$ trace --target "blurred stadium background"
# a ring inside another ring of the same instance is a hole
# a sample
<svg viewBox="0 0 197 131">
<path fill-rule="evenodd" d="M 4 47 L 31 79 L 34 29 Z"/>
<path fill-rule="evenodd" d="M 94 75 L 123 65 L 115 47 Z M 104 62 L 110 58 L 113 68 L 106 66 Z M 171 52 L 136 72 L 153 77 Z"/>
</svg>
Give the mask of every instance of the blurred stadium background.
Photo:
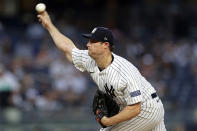
<svg viewBox="0 0 197 131">
<path fill-rule="evenodd" d="M 40 1 L 36 0 L 0 0 L 0 131 L 96 131 L 100 128 L 95 121 L 91 109 L 92 100 L 96 87 L 87 73 L 83 74 L 78 71 L 70 64 L 66 61 L 64 56 L 54 45 L 49 35 L 38 22 L 34 8 L 37 3 L 43 2 L 47 5 L 47 9 L 54 23 L 62 33 L 68 36 L 82 49 L 86 48 L 86 41 L 81 37 L 81 33 L 88 32 L 96 26 L 106 26 L 112 29 L 117 39 L 114 52 L 128 59 L 139 68 L 142 74 L 154 85 L 164 104 L 166 112 L 165 117 L 166 126 L 168 131 L 197 131 L 197 125 L 197 88 L 197 0 L 132 0 L 128 1 L 122 0 L 47 0 Z"/>
</svg>

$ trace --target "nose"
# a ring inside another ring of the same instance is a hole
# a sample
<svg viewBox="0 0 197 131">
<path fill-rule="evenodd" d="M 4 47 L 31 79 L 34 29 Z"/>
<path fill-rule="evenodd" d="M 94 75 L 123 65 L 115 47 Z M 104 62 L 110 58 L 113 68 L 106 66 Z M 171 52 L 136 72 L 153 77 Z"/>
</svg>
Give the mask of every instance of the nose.
<svg viewBox="0 0 197 131">
<path fill-rule="evenodd" d="M 88 42 L 87 45 L 88 49 L 90 46 L 90 42 Z"/>
</svg>

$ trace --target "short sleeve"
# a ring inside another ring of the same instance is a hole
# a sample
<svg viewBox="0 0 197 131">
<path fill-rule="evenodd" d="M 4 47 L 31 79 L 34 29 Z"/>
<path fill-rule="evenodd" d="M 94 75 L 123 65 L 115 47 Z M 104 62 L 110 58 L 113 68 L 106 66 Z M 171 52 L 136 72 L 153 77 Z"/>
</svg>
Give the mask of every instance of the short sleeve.
<svg viewBox="0 0 197 131">
<path fill-rule="evenodd" d="M 76 48 L 75 47 L 72 51 L 72 59 L 74 66 L 78 69 L 83 72 L 86 71 L 86 64 L 87 62 L 90 58 L 89 54 L 88 56 L 88 51 L 86 50 L 80 50 Z"/>
<path fill-rule="evenodd" d="M 129 105 L 135 104 L 142 101 L 141 82 L 140 84 L 140 74 L 138 70 L 131 64 L 127 64 L 125 63 L 123 71 L 124 73 L 124 80 L 126 87 L 124 91 L 124 98 L 128 106 Z"/>
<path fill-rule="evenodd" d="M 129 82 L 128 84 L 127 82 L 127 86 L 125 90 L 124 91 L 124 96 L 128 106 L 129 105 L 135 104 L 142 101 L 142 94 L 140 89 L 137 85 L 133 85 L 135 84 Z"/>
</svg>

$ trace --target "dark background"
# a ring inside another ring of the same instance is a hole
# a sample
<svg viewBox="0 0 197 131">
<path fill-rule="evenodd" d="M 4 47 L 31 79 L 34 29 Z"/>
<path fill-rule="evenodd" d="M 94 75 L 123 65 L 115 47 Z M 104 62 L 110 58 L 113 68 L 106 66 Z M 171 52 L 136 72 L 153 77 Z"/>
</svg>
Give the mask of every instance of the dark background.
<svg viewBox="0 0 197 131">
<path fill-rule="evenodd" d="M 197 0 L 132 0 L 128 1 L 124 0 L 33 0 L 0 0 L 0 131 L 8 131 L 12 130 L 21 131 L 92 131 L 100 129 L 98 125 L 95 121 L 91 109 L 91 104 L 96 86 L 87 73 L 81 73 L 74 68 L 64 57 L 63 53 L 56 48 L 48 32 L 41 26 L 36 17 L 35 7 L 37 3 L 42 2 L 46 4 L 47 10 L 51 17 L 53 22 L 61 32 L 71 38 L 79 48 L 85 49 L 87 41 L 81 37 L 81 34 L 89 32 L 96 26 L 106 26 L 112 30 L 116 39 L 115 48 L 114 53 L 124 57 L 133 63 L 140 71 L 145 78 L 154 86 L 163 102 L 165 109 L 165 123 L 168 131 L 193 131 L 197 129 L 197 62 Z"/>
</svg>

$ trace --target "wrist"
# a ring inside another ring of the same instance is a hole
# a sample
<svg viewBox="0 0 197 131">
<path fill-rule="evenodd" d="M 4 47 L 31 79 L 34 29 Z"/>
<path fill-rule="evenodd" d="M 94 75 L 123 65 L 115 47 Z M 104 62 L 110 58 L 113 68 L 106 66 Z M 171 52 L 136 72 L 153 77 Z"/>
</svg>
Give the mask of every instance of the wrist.
<svg viewBox="0 0 197 131">
<path fill-rule="evenodd" d="M 49 32 L 51 32 L 55 30 L 57 28 L 52 24 L 54 23 L 49 22 L 46 28 Z"/>
<path fill-rule="evenodd" d="M 101 119 L 101 123 L 106 126 L 111 126 L 110 118 L 109 118 L 105 116 Z"/>
</svg>

